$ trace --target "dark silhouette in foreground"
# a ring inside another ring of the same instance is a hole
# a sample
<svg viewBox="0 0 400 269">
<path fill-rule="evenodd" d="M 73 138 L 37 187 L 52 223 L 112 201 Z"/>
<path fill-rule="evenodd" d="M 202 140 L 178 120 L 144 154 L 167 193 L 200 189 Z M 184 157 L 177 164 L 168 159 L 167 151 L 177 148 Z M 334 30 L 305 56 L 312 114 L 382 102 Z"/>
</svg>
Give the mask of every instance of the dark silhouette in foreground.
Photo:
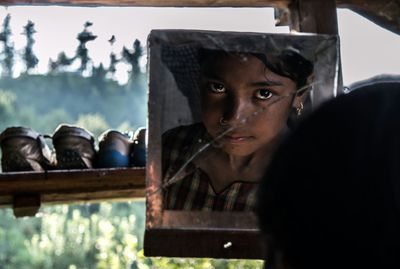
<svg viewBox="0 0 400 269">
<path fill-rule="evenodd" d="M 400 88 L 398 82 L 381 82 L 366 85 L 347 95 L 343 95 L 323 105 L 298 127 L 277 152 L 260 187 L 257 212 L 261 228 L 266 236 L 267 251 L 266 256 L 266 268 L 305 268 L 309 269 L 344 268 L 400 268 Z"/>
</svg>

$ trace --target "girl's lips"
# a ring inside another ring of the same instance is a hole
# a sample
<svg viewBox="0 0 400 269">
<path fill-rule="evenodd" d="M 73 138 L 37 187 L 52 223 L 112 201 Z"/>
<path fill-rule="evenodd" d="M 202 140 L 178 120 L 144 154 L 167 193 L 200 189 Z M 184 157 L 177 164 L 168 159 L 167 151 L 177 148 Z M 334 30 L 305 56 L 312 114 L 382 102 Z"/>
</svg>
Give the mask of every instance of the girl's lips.
<svg viewBox="0 0 400 269">
<path fill-rule="evenodd" d="M 226 135 L 225 134 L 224 139 L 227 141 L 231 143 L 244 143 L 249 141 L 252 137 L 250 136 L 236 136 Z"/>
</svg>

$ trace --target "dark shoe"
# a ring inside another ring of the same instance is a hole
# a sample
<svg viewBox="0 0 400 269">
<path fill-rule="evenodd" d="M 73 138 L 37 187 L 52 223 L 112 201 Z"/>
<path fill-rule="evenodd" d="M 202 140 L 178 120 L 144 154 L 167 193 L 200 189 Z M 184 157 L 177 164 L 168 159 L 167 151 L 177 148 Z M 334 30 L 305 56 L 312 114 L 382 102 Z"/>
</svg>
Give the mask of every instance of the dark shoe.
<svg viewBox="0 0 400 269">
<path fill-rule="evenodd" d="M 57 164 L 56 165 L 57 169 L 78 169 L 93 168 L 93 164 L 96 152 L 95 149 L 94 138 L 92 134 L 83 128 L 71 125 L 61 124 L 56 129 L 52 137 L 53 143 L 56 153 Z"/>
<path fill-rule="evenodd" d="M 2 153 L 2 159 L 1 163 L 3 172 L 24 171 L 43 171 L 51 168 L 53 162 L 51 152 L 44 140 L 44 136 L 29 128 L 25 127 L 9 127 L 0 134 L 0 142 Z"/>
<path fill-rule="evenodd" d="M 146 160 L 147 156 L 146 151 L 146 129 L 144 128 L 140 128 L 135 132 L 134 137 L 134 141 L 133 150 L 131 156 L 131 162 L 133 166 L 138 167 L 142 167 L 146 166 Z"/>
<path fill-rule="evenodd" d="M 131 151 L 132 143 L 129 136 L 118 131 L 114 130 L 108 130 L 102 134 L 99 138 L 99 151 L 97 161 L 97 167 L 101 168 L 124 167 L 129 167 L 130 161 L 130 157 L 129 155 Z"/>
</svg>

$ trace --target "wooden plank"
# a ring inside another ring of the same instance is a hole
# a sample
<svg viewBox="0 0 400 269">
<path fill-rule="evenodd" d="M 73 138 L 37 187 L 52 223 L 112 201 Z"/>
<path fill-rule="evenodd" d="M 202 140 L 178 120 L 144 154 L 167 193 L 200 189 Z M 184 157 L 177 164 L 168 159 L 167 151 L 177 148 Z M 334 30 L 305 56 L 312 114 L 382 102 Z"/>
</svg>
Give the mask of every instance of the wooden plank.
<svg viewBox="0 0 400 269">
<path fill-rule="evenodd" d="M 397 34 L 400 34 L 400 1 L 388 0 L 382 0 L 378 1 L 372 0 L 326 0 L 322 1 L 314 0 L 295 0 L 288 6 L 292 9 L 292 20 L 294 28 L 295 29 L 300 32 L 307 32 L 332 34 L 337 33 L 337 27 L 336 8 L 348 8 L 355 12 L 356 12 L 380 26 Z M 300 22 L 300 26 L 296 25 Z M 298 11 L 298 13 L 294 12 L 293 11 Z"/>
<path fill-rule="evenodd" d="M 181 211 L 165 210 L 163 213 L 163 219 L 162 228 L 167 229 L 179 228 L 182 229 L 193 229 L 197 230 L 199 229 L 241 231 L 258 231 L 258 225 L 257 218 L 253 212 L 228 212 L 206 211 Z"/>
<path fill-rule="evenodd" d="M 11 195 L 0 195 L 0 208 L 5 207 L 12 207 L 13 201 L 13 196 Z"/>
<path fill-rule="evenodd" d="M 137 198 L 144 199 L 145 195 L 145 168 L 116 168 L 112 169 L 65 170 L 42 172 L 27 172 L 5 173 L 0 174 L 0 207 L 13 206 L 15 196 L 21 197 L 35 195 L 40 195 L 40 200 L 42 205 L 53 204 L 69 203 L 109 201 L 122 201 L 131 200 Z"/>
<path fill-rule="evenodd" d="M 2 5 L 21 5 L 25 4 L 34 5 L 66 5 L 89 6 L 121 6 L 156 7 L 282 7 L 286 7 L 291 0 L 6 0 L 2 1 Z"/>
<path fill-rule="evenodd" d="M 80 193 L 57 193 L 45 194 L 41 195 L 41 206 L 64 204 L 94 203 L 103 202 L 105 201 L 110 202 L 118 202 L 139 201 L 143 201 L 145 196 L 145 188 L 141 189 L 134 189 L 111 191 L 82 192 Z M 12 195 L 0 195 L 0 208 L 11 207 L 13 206 L 13 202 L 14 200 Z"/>
<path fill-rule="evenodd" d="M 161 124 L 163 116 L 164 98 L 163 100 L 164 92 L 159 91 L 155 91 L 155 89 L 162 89 L 156 86 L 166 80 L 163 79 L 164 73 L 153 74 L 157 68 L 153 68 L 160 63 L 161 57 L 159 50 L 153 51 L 155 47 L 150 47 L 148 52 L 153 56 L 149 58 L 148 68 L 150 73 L 150 78 L 155 75 L 159 78 L 156 80 L 149 79 L 149 93 L 148 116 L 149 126 L 148 139 L 153 142 L 148 144 L 148 148 L 147 183 L 146 218 L 146 227 L 149 228 L 161 225 L 163 205 L 162 190 L 162 162 L 161 158 L 162 154 L 162 143 L 161 138 L 162 128 Z"/>
<path fill-rule="evenodd" d="M 85 193 L 86 192 L 78 193 L 46 194 L 42 195 L 42 205 L 68 204 L 74 203 L 99 202 L 105 201 L 112 202 L 123 202 L 135 200 L 144 200 L 145 194 L 145 188 L 141 189 L 116 190 L 110 191 L 101 191 Z"/>
<path fill-rule="evenodd" d="M 134 168 L 125 168 L 123 169 L 99 169 L 77 170 L 65 170 L 41 172 L 28 172 L 6 173 L 0 174 L 0 195 L 4 195 L 18 193 L 39 193 L 43 194 L 50 193 L 72 193 L 89 192 L 107 190 L 118 190 L 140 188 L 145 188 L 145 168 L 138 169 Z"/>
<path fill-rule="evenodd" d="M 162 214 L 162 224 L 157 227 L 146 227 L 144 243 L 145 256 L 189 257 L 199 257 L 247 259 L 262 259 L 265 252 L 262 237 L 255 214 L 251 212 L 219 212 L 213 211 L 209 212 L 197 211 L 179 211 L 165 210 Z M 173 241 L 174 247 L 170 248 Z"/>
<path fill-rule="evenodd" d="M 264 259 L 265 255 L 265 249 L 263 237 L 260 231 L 245 232 L 224 230 L 209 230 L 199 229 L 195 230 L 173 229 L 152 229 L 146 231 L 144 241 L 144 251 L 145 256 L 159 256 L 162 252 L 162 256 L 171 257 L 203 257 L 214 258 L 237 259 Z"/>
</svg>

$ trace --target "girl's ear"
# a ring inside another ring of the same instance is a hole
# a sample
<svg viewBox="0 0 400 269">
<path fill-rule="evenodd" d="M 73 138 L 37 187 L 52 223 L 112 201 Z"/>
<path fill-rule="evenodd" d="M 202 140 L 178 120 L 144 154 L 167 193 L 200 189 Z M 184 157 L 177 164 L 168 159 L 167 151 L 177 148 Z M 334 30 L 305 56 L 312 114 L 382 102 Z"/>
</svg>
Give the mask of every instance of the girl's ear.
<svg viewBox="0 0 400 269">
<path fill-rule="evenodd" d="M 292 107 L 296 109 L 301 108 L 303 107 L 304 103 L 310 89 L 308 89 L 296 94 L 295 98 L 294 98 L 292 103 Z"/>
<path fill-rule="evenodd" d="M 304 102 L 308 94 L 312 89 L 312 85 L 314 80 L 314 73 L 313 73 L 307 78 L 306 83 L 300 90 L 299 88 L 293 101 L 293 105 L 291 105 L 295 108 L 299 108 Z"/>
</svg>

